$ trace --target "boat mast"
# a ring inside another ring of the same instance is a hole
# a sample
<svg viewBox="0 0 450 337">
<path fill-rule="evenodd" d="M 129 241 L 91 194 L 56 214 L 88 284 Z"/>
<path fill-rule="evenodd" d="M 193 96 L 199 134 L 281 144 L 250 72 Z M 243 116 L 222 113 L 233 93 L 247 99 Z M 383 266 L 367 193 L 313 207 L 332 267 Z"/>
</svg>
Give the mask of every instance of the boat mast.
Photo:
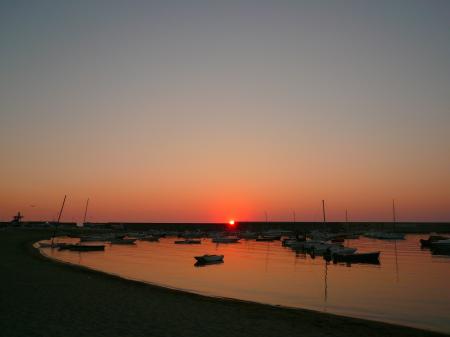
<svg viewBox="0 0 450 337">
<path fill-rule="evenodd" d="M 88 209 L 89 201 L 89 197 L 86 202 L 85 210 L 84 214 L 83 223 L 83 227 L 86 222 L 87 213 Z"/>
<path fill-rule="evenodd" d="M 346 228 L 347 232 L 350 232 L 350 228 L 348 220 L 348 211 L 349 210 L 345 209 L 345 219 L 347 230 Z"/>
<path fill-rule="evenodd" d="M 57 221 L 55 225 L 52 238 L 51 245 L 53 247 L 55 235 L 56 235 L 57 228 L 60 222 L 60 221 L 64 207 L 66 199 L 66 195 L 65 194 L 63 201 L 58 217 Z"/>
<path fill-rule="evenodd" d="M 392 202 L 392 207 L 393 223 L 393 230 L 395 233 L 396 225 L 396 212 L 395 203 L 395 199 L 393 199 Z"/>
<path fill-rule="evenodd" d="M 322 205 L 323 219 L 323 223 L 326 223 L 326 219 L 325 204 L 325 200 L 322 200 Z"/>
</svg>

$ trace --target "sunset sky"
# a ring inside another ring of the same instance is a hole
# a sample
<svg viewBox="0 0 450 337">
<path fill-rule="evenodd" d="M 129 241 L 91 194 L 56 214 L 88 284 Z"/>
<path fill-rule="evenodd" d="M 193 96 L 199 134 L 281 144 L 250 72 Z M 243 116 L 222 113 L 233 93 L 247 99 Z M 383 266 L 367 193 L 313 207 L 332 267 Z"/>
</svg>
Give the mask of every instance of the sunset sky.
<svg viewBox="0 0 450 337">
<path fill-rule="evenodd" d="M 362 1 L 13 1 L 0 1 L 0 221 L 8 221 L 19 209 L 27 220 L 55 219 L 65 193 L 68 197 L 63 221 L 81 221 L 86 198 L 92 199 L 88 221 L 194 221 L 263 220 L 265 210 L 270 220 L 291 221 L 294 209 L 298 220 L 321 220 L 321 199 L 326 199 L 329 221 L 341 221 L 348 207 L 351 220 L 391 220 L 391 199 L 396 198 L 399 221 L 450 221 L 450 1 Z"/>
</svg>

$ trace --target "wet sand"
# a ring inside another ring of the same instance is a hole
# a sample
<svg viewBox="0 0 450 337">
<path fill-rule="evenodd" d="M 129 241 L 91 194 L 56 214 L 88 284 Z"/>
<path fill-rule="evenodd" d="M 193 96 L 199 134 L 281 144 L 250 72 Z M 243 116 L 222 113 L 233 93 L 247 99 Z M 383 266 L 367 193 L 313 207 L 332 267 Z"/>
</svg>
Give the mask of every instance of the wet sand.
<svg viewBox="0 0 450 337">
<path fill-rule="evenodd" d="M 33 242 L 49 237 L 49 231 L 0 231 L 0 249 L 2 256 L 0 263 L 1 276 L 0 281 L 0 331 L 2 336 L 90 336 L 253 336 L 366 336 L 446 336 L 442 334 L 388 324 L 344 317 L 301 309 L 290 309 L 233 300 L 222 300 L 149 285 L 144 283 L 126 280 L 82 267 L 55 262 L 44 257 L 32 246 Z"/>
</svg>

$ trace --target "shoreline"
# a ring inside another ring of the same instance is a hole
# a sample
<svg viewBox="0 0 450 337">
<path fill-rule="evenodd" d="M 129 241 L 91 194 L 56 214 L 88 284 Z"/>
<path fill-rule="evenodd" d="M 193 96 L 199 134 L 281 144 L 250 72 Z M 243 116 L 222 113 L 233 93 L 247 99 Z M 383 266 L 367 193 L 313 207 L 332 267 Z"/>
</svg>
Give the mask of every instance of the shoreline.
<svg viewBox="0 0 450 337">
<path fill-rule="evenodd" d="M 37 246 L 38 242 L 36 242 L 31 244 L 34 250 L 43 258 L 51 262 L 61 264 L 71 268 L 80 268 L 88 272 L 99 273 L 108 277 L 112 277 L 117 278 L 126 282 L 134 282 L 146 286 L 154 287 L 163 290 L 173 291 L 177 293 L 181 293 L 191 295 L 223 301 L 226 301 L 238 303 L 244 303 L 265 306 L 277 309 L 281 309 L 297 311 L 307 311 L 313 313 L 330 315 L 342 318 L 355 319 L 379 323 L 390 324 L 402 327 L 422 330 L 437 333 L 441 333 L 445 334 L 446 332 L 431 329 L 419 326 L 405 325 L 400 324 L 394 321 L 378 320 L 367 317 L 360 317 L 336 313 L 301 307 L 292 307 L 278 304 L 274 304 L 255 301 L 209 294 L 204 293 L 190 289 L 173 287 L 172 286 L 135 279 L 126 277 L 119 274 L 103 271 L 99 269 L 54 258 L 47 254 L 40 248 Z"/>
<path fill-rule="evenodd" d="M 10 247 L 15 246 L 16 254 L 22 252 L 19 264 L 2 262 L 1 266 L 10 271 L 17 267 L 12 279 L 17 287 L 8 292 L 2 315 L 5 319 L 0 324 L 0 329 L 10 336 L 18 336 L 27 335 L 27 329 L 43 328 L 42 336 L 54 335 L 61 336 L 118 336 L 167 335 L 200 336 L 214 335 L 223 336 L 278 336 L 282 334 L 302 334 L 302 336 L 427 336 L 445 336 L 447 334 L 393 324 L 320 312 L 308 309 L 291 308 L 236 299 L 215 297 L 165 287 L 123 277 L 86 267 L 53 259 L 42 254 L 40 250 L 33 247 L 33 243 L 44 238 L 46 234 L 9 232 L 7 242 Z M 22 310 L 15 308 L 21 302 L 29 303 L 27 296 L 40 298 L 34 310 L 43 310 L 47 313 L 43 317 L 28 307 L 22 324 L 10 324 L 9 319 Z M 22 284 L 32 285 L 36 293 L 21 294 Z M 20 268 L 28 265 L 30 270 Z M 52 296 L 52 291 L 58 294 Z"/>
</svg>

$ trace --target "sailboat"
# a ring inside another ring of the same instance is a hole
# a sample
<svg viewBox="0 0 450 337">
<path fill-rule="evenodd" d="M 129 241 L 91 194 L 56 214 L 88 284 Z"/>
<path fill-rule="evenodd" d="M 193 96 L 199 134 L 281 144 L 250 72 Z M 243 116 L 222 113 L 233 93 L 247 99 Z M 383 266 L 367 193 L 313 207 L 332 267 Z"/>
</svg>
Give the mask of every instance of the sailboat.
<svg viewBox="0 0 450 337">
<path fill-rule="evenodd" d="M 405 239 L 405 235 L 401 233 L 396 233 L 396 214 L 395 201 L 393 198 L 392 202 L 392 206 L 393 224 L 393 231 L 389 233 L 385 233 L 383 232 L 377 233 L 376 237 L 377 239 L 386 240 L 403 240 Z"/>
<path fill-rule="evenodd" d="M 106 245 L 102 244 L 94 244 L 96 245 L 88 244 L 82 244 L 81 242 L 84 241 L 102 241 L 92 237 L 91 238 L 85 237 L 86 238 L 81 238 L 79 243 L 75 244 L 71 244 L 65 245 L 59 248 L 61 250 L 66 250 L 83 252 L 88 251 L 104 251 Z M 89 202 L 89 197 L 86 202 L 86 203 L 83 220 L 83 227 L 86 223 L 86 220 Z"/>
</svg>

